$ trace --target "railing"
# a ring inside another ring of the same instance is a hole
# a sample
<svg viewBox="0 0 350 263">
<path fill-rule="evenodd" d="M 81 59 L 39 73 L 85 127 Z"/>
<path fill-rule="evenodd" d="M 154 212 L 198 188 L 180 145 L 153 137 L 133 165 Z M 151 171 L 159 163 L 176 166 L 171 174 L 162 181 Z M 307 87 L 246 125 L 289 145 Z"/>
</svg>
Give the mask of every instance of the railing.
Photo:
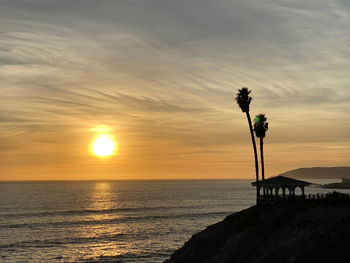
<svg viewBox="0 0 350 263">
<path fill-rule="evenodd" d="M 337 192 L 333 191 L 335 192 L 325 194 L 321 193 L 304 195 L 284 195 L 286 196 L 280 195 L 277 196 L 273 195 L 261 195 L 260 197 L 260 201 L 262 204 L 267 203 L 274 203 L 286 201 L 293 201 L 314 200 L 335 201 L 343 201 L 350 202 L 350 194 L 341 193 Z"/>
<path fill-rule="evenodd" d="M 306 199 L 311 200 L 324 200 L 322 199 L 329 200 L 343 200 L 350 201 L 350 194 L 335 192 L 323 194 L 319 193 L 315 194 L 310 194 L 306 195 Z"/>
</svg>

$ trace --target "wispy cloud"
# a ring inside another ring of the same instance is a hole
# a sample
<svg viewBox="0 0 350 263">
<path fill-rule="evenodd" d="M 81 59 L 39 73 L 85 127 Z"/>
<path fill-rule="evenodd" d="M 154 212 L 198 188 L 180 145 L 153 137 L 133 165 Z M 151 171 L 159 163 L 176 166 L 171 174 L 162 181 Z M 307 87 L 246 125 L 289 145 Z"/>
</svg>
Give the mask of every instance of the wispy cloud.
<svg viewBox="0 0 350 263">
<path fill-rule="evenodd" d="M 350 23 L 350 5 L 344 0 L 330 2 L 311 0 L 301 2 L 269 0 L 259 1 L 195 0 L 165 1 L 147 0 L 143 1 L 43 0 L 22 0 L 14 1 L 0 0 L 1 7 L 0 14 L 0 153 L 5 157 L 9 152 L 30 154 L 38 149 L 48 156 L 53 144 L 68 155 L 69 144 L 74 146 L 74 158 L 81 159 L 91 135 L 89 128 L 100 125 L 109 125 L 124 143 L 120 155 L 136 156 L 140 153 L 152 155 L 157 153 L 171 157 L 179 154 L 184 147 L 197 158 L 194 167 L 203 160 L 199 152 L 207 151 L 214 158 L 228 158 L 237 147 L 248 156 L 251 148 L 241 148 L 249 139 L 244 117 L 235 104 L 234 98 L 236 89 L 246 85 L 253 90 L 252 113 L 267 112 L 271 127 L 268 140 L 273 144 L 304 143 L 307 150 L 307 143 L 349 142 L 350 128 L 344 124 L 350 109 L 350 37 L 348 30 Z M 1 158 L 0 165 L 6 166 L 7 158 Z M 233 163 L 223 176 L 230 176 Z M 236 173 L 247 175 L 244 167 Z M 183 164 L 174 160 L 171 167 Z M 49 162 L 59 159 L 55 153 Z M 320 148 L 320 154 L 326 155 L 325 150 Z M 242 161 L 236 152 L 233 157 Z M 18 157 L 17 163 L 21 166 L 22 159 Z M 164 168 L 170 160 L 163 160 Z M 280 159 L 274 159 L 277 168 Z M 14 164 L 17 158 L 11 157 Z"/>
</svg>

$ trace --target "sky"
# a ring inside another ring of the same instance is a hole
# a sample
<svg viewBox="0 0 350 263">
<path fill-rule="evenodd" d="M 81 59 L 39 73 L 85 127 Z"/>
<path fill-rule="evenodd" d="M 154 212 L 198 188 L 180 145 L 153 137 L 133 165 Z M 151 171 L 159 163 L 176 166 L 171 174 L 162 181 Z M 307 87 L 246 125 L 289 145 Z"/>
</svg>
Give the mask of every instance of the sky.
<svg viewBox="0 0 350 263">
<path fill-rule="evenodd" d="M 0 180 L 151 179 L 182 179 L 255 178 L 253 151 L 246 117 L 237 106 L 235 99 L 238 88 L 247 87 L 252 90 L 251 116 L 265 112 L 270 126 L 264 142 L 266 177 L 273 176 L 293 168 L 321 166 L 349 166 L 350 162 L 350 2 L 346 0 L 325 1 L 321 0 L 292 1 L 288 0 L 176 0 L 0 0 Z M 104 158 L 92 155 L 89 148 L 93 140 L 101 133 L 109 134 L 116 141 L 118 148 L 116 155 Z"/>
</svg>

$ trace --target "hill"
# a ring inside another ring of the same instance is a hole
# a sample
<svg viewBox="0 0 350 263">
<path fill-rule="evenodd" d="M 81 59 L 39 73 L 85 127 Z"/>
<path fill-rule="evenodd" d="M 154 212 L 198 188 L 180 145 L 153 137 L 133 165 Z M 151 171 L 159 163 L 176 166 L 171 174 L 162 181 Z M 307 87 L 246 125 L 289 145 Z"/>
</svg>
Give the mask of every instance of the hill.
<svg viewBox="0 0 350 263">
<path fill-rule="evenodd" d="M 350 178 L 350 167 L 314 167 L 312 168 L 301 168 L 288 171 L 279 175 L 283 176 L 298 179 L 333 179 Z"/>
<path fill-rule="evenodd" d="M 350 262 L 348 244 L 350 233 L 350 208 L 349 201 L 342 203 L 335 203 L 309 200 L 304 202 L 282 203 L 278 205 L 262 206 L 255 206 L 226 217 L 223 221 L 210 226 L 195 235 L 179 249 L 172 254 L 171 258 L 164 263 L 229 263 L 233 262 L 240 263 L 301 263 L 305 262 L 332 263 Z"/>
</svg>

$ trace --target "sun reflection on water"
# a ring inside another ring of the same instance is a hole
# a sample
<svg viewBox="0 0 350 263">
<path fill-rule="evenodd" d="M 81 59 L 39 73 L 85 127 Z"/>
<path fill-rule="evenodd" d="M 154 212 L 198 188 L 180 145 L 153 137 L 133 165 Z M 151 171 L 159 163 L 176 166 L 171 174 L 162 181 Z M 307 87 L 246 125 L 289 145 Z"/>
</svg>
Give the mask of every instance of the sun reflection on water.
<svg viewBox="0 0 350 263">
<path fill-rule="evenodd" d="M 115 204 L 116 203 L 112 202 L 113 195 L 112 190 L 111 183 L 107 182 L 96 182 L 93 189 L 92 190 L 91 194 L 90 199 L 91 200 L 89 210 L 104 210 L 111 209 Z"/>
<path fill-rule="evenodd" d="M 96 182 L 91 190 L 89 206 L 85 209 L 92 212 L 83 217 L 87 222 L 81 229 L 80 237 L 89 243 L 84 250 L 84 254 L 80 254 L 77 258 L 88 259 L 95 259 L 97 260 L 105 258 L 111 258 L 116 259 L 120 257 L 128 251 L 131 244 L 125 241 L 124 236 L 127 231 L 125 224 L 122 224 L 117 221 L 123 217 L 115 208 L 118 206 L 112 184 L 108 182 Z M 76 259 L 77 255 L 74 256 Z"/>
</svg>

